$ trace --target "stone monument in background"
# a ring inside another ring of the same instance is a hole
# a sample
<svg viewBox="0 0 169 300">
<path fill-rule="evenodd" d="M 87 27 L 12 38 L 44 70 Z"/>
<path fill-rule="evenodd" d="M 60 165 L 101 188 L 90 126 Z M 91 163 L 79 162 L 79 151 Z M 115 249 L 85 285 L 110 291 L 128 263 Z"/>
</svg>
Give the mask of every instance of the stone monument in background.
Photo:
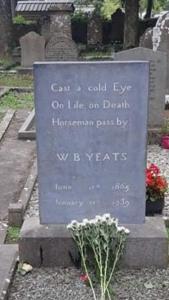
<svg viewBox="0 0 169 300">
<path fill-rule="evenodd" d="M 157 128 L 161 128 L 164 124 L 164 116 L 165 98 L 165 94 L 166 72 L 166 66 L 167 62 L 166 53 L 159 51 L 154 52 L 153 50 L 145 48 L 139 47 L 119 52 L 115 54 L 115 60 L 120 61 L 135 61 L 139 60 L 142 61 L 150 61 L 149 86 L 149 101 L 148 126 L 150 129 Z"/>
<path fill-rule="evenodd" d="M 169 12 L 167 12 L 159 18 L 157 22 L 155 27 L 153 29 L 149 29 L 142 37 L 140 43 L 141 46 L 144 47 L 151 48 L 154 52 L 157 51 L 161 51 L 166 53 L 167 57 L 167 67 L 166 86 L 166 94 L 168 94 L 169 92 Z"/>
<path fill-rule="evenodd" d="M 21 66 L 26 68 L 30 68 L 32 67 L 34 62 L 37 61 L 44 61 L 45 59 L 45 41 L 44 37 L 41 36 L 35 32 L 30 32 L 24 36 L 20 38 L 21 52 Z"/>
<path fill-rule="evenodd" d="M 50 27 L 49 40 L 47 41 L 46 48 L 46 60 L 64 61 L 67 60 L 77 60 L 78 58 L 78 52 L 76 44 L 72 39 L 71 26 L 71 14 L 73 11 L 73 5 L 67 4 L 66 2 L 64 3 L 57 3 L 48 10 L 50 14 Z"/>
</svg>

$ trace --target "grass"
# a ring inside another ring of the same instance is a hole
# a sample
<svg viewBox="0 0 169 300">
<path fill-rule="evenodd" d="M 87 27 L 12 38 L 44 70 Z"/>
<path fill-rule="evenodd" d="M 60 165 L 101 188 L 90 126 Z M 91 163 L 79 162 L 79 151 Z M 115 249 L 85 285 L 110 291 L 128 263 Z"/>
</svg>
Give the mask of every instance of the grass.
<svg viewBox="0 0 169 300">
<path fill-rule="evenodd" d="M 20 231 L 20 227 L 13 226 L 9 226 L 7 230 L 6 243 L 10 244 L 15 243 L 17 243 L 19 238 Z"/>
<path fill-rule="evenodd" d="M 12 68 L 17 66 L 18 64 L 13 61 L 12 58 L 8 57 L 3 57 L 5 58 L 0 58 L 0 67 L 4 69 L 4 70 L 8 70 Z"/>
<path fill-rule="evenodd" d="M 0 100 L 0 109 L 33 109 L 34 105 L 33 98 L 33 93 L 19 93 L 14 91 L 10 91 L 10 92 L 4 95 Z"/>
<path fill-rule="evenodd" d="M 112 50 L 109 48 L 107 49 L 105 49 L 101 51 L 102 50 L 92 50 L 82 51 L 81 53 L 81 57 L 85 59 L 86 58 L 90 58 L 90 60 L 102 59 L 106 58 L 110 58 L 112 54 Z"/>
<path fill-rule="evenodd" d="M 9 74 L 0 73 L 0 86 L 19 87 L 32 87 L 33 83 L 33 79 L 32 76 L 28 75 Z"/>
</svg>

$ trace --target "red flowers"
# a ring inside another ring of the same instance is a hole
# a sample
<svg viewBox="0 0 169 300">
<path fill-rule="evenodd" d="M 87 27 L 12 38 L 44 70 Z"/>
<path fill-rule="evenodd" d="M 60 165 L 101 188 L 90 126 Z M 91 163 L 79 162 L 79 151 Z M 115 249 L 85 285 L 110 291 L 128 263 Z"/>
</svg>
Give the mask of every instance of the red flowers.
<svg viewBox="0 0 169 300">
<path fill-rule="evenodd" d="M 151 199 L 153 202 L 153 200 L 157 200 L 162 197 L 167 190 L 168 186 L 167 182 L 164 176 L 160 175 L 160 171 L 158 167 L 154 164 L 151 164 L 146 170 L 146 188 L 147 198 Z"/>
<path fill-rule="evenodd" d="M 87 274 L 83 274 L 80 276 L 80 280 L 84 283 L 88 283 L 88 275 Z"/>
</svg>

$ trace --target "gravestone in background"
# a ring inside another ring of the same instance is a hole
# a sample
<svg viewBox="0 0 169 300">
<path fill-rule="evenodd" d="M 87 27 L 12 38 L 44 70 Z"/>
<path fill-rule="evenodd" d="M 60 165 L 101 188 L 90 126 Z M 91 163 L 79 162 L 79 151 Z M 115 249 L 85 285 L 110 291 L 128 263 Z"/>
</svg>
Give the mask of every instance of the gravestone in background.
<svg viewBox="0 0 169 300">
<path fill-rule="evenodd" d="M 94 46 L 103 44 L 102 43 L 102 37 L 103 39 L 102 32 L 102 21 L 100 17 L 98 16 L 93 15 L 89 18 L 88 22 L 87 31 L 87 44 L 90 46 Z"/>
<path fill-rule="evenodd" d="M 160 127 L 163 125 L 164 119 L 165 97 L 165 93 L 166 71 L 166 67 L 167 63 L 166 54 L 163 52 L 158 51 L 154 52 L 153 50 L 145 48 L 140 47 L 132 49 L 123 51 L 115 54 L 115 60 L 120 61 L 133 61 L 137 60 L 144 61 L 148 61 L 150 62 L 149 93 L 149 111 L 148 124 L 149 128 Z M 139 79 L 139 73 L 138 76 Z"/>
<path fill-rule="evenodd" d="M 143 223 L 145 216 L 145 165 L 146 149 L 147 113 L 149 65 L 145 62 L 121 63 L 107 62 L 97 63 L 47 63 L 35 64 L 35 73 L 36 120 L 38 159 L 39 195 L 40 203 L 40 219 L 42 224 L 52 224 L 67 223 L 74 219 L 80 220 L 85 217 L 93 217 L 98 214 L 109 212 L 123 223 Z"/>
<path fill-rule="evenodd" d="M 154 52 L 159 51 L 163 52 L 165 53 L 167 58 L 166 67 L 167 71 L 166 80 L 166 94 L 169 93 L 169 14 L 168 12 L 159 17 L 159 18 L 154 28 L 147 31 L 145 33 L 142 37 L 140 41 L 140 46 L 153 49 Z"/>
<path fill-rule="evenodd" d="M 24 67 L 32 67 L 34 62 L 37 61 L 44 61 L 45 59 L 45 41 L 44 37 L 43 37 L 38 34 L 34 32 L 30 32 L 24 36 L 20 38 L 21 52 L 21 66 Z"/>
</svg>

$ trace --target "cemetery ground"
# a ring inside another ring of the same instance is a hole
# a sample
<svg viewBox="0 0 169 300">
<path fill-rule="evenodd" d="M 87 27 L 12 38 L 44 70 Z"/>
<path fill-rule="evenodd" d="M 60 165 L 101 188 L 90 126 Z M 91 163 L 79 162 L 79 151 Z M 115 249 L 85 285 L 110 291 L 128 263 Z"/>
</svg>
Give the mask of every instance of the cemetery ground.
<svg viewBox="0 0 169 300">
<path fill-rule="evenodd" d="M 17 254 L 17 244 L 20 228 L 20 226 L 8 225 L 8 209 L 11 204 L 20 203 L 21 197 L 30 188 L 31 191 L 29 203 L 24 216 L 25 219 L 34 216 L 38 216 L 38 186 L 33 184 L 29 188 L 26 184 L 32 172 L 32 167 L 36 159 L 35 148 L 35 141 L 23 140 L 18 140 L 18 131 L 33 107 L 32 78 L 29 76 L 8 75 L 0 74 L 0 91 L 1 95 L 0 100 L 0 153 L 1 157 L 0 180 L 0 247 L 0 299 L 19 300 L 40 300 L 44 299 L 53 300 L 88 300 L 92 299 L 90 288 L 85 285 L 80 279 L 81 272 L 73 267 L 71 268 L 35 268 L 24 276 L 20 273 L 16 262 Z M 140 270 L 119 270 L 114 282 L 115 300 L 169 300 L 169 268 L 165 269 L 157 269 L 149 268 Z M 169 183 L 169 151 L 162 149 L 157 145 L 148 145 L 148 160 L 158 165 L 163 173 L 167 178 Z M 169 194 L 166 197 L 166 205 L 164 211 L 164 216 L 169 219 Z M 34 184 L 36 177 L 34 176 Z"/>
</svg>

